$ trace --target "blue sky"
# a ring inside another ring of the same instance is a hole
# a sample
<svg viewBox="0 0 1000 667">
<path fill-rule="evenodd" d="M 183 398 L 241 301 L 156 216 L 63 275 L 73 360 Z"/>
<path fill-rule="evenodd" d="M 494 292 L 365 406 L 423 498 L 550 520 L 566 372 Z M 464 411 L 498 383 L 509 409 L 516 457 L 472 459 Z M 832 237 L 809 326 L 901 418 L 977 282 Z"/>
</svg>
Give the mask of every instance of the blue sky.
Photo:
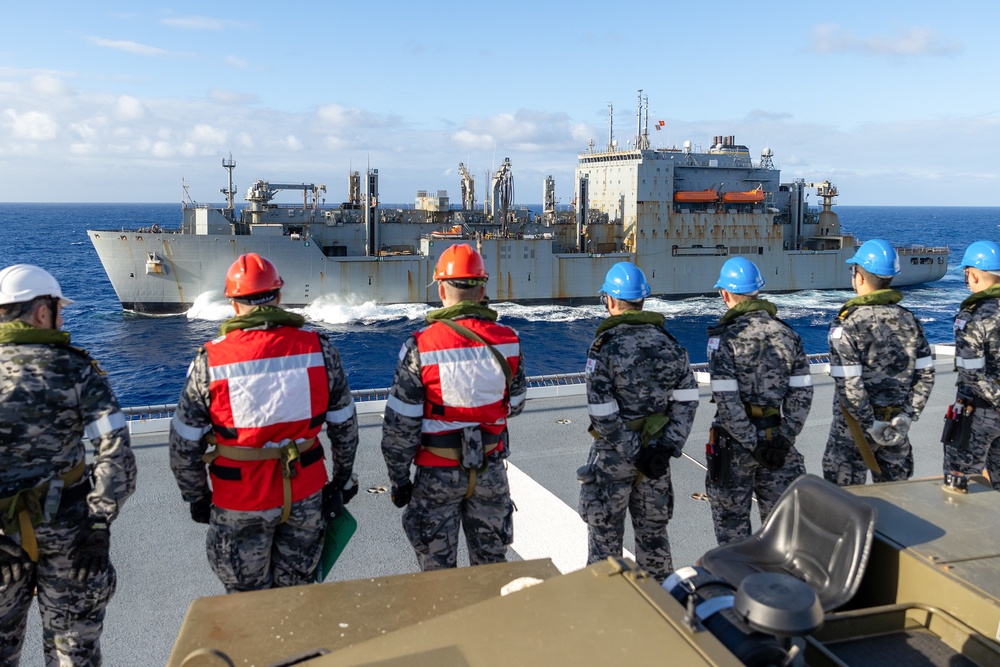
<svg viewBox="0 0 1000 667">
<path fill-rule="evenodd" d="M 516 204 L 540 204 L 544 176 L 553 174 L 560 202 L 571 201 L 576 156 L 591 142 L 607 145 L 609 103 L 614 105 L 615 139 L 626 146 L 635 136 L 637 90 L 648 96 L 650 120 L 665 120 L 664 131 L 652 132 L 653 146 L 708 145 L 714 135 L 733 135 L 756 155 L 769 146 L 784 179 L 830 180 L 839 186 L 843 205 L 1000 205 L 1000 38 L 1000 4 L 993 2 L 841 2 L 830 4 L 718 2 L 463 2 L 407 3 L 392 0 L 375 3 L 172 2 L 168 4 L 93 2 L 3 3 L 4 38 L 0 43 L 0 201 L 179 202 L 184 178 L 195 201 L 219 202 L 226 177 L 220 160 L 232 152 L 240 197 L 252 181 L 326 183 L 328 203 L 345 199 L 349 169 L 379 168 L 382 202 L 412 202 L 417 190 L 448 190 L 453 202 L 460 202 L 459 162 L 475 175 L 478 197 L 486 191 L 485 172 L 509 157 L 513 166 Z"/>
</svg>

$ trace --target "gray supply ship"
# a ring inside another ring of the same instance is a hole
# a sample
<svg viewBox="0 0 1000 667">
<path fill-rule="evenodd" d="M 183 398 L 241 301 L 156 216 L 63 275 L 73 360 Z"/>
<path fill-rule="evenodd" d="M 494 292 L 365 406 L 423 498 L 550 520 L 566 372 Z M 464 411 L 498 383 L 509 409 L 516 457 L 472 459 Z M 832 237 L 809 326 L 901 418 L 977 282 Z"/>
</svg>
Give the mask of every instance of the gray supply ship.
<svg viewBox="0 0 1000 667">
<path fill-rule="evenodd" d="M 476 205 L 474 180 L 462 163 L 462 205 L 451 207 L 446 191 L 418 192 L 413 209 L 380 207 L 378 169 L 360 172 L 349 172 L 348 200 L 335 209 L 319 204 L 326 185 L 274 183 L 258 179 L 248 190 L 245 207 L 235 207 L 232 174 L 236 162 L 222 160 L 230 176 L 225 209 L 195 204 L 185 196 L 181 229 L 87 230 L 124 310 L 152 314 L 185 313 L 203 292 L 221 292 L 229 265 L 242 253 L 257 252 L 273 261 L 284 279 L 283 306 L 300 307 L 322 297 L 345 303 L 435 303 L 438 290 L 431 284 L 436 259 L 452 243 L 471 243 L 482 253 L 490 278 L 487 288 L 491 301 L 592 303 L 608 269 L 619 261 L 632 261 L 643 269 L 656 296 L 679 297 L 711 293 L 723 261 L 732 256 L 748 257 L 762 269 L 768 292 L 850 288 L 850 275 L 845 264 L 861 241 L 842 231 L 832 204 L 839 191 L 832 183 L 781 182 L 770 148 L 764 148 L 758 161 L 732 136 L 716 136 L 704 151 L 687 141 L 681 148 L 652 148 L 640 98 L 636 137 L 629 148 L 620 149 L 611 135 L 604 151 L 591 147 L 578 158 L 572 211 L 557 211 L 553 178 L 545 179 L 543 211 L 539 216 L 513 206 L 513 168 L 508 158 L 491 176 L 487 200 L 481 208 Z M 948 267 L 949 248 L 898 247 L 902 271 L 893 286 L 911 285 L 941 279 Z M 302 205 L 277 204 L 272 199 L 282 190 L 302 191 Z M 805 194 L 813 187 L 822 203 L 820 211 L 809 208 Z"/>
</svg>

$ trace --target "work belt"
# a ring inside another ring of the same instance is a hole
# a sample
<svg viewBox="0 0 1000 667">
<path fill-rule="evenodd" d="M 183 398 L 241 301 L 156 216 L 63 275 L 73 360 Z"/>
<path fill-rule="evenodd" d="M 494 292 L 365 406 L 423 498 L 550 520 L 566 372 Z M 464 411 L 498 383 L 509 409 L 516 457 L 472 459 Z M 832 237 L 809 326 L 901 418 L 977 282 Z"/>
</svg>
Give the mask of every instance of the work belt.
<svg viewBox="0 0 1000 667">
<path fill-rule="evenodd" d="M 437 434 L 422 434 L 421 443 L 424 450 L 439 457 L 460 462 L 462 449 L 462 431 L 456 431 L 451 433 Z M 469 468 L 469 483 L 465 498 L 470 498 L 473 494 L 475 487 L 477 474 L 485 470 L 486 458 L 503 443 L 500 435 L 481 431 L 481 439 L 483 446 L 483 454 L 484 460 L 483 469 Z"/>
<path fill-rule="evenodd" d="M 54 497 L 54 501 L 50 504 L 48 497 L 52 481 L 48 480 L 36 486 L 20 490 L 11 496 L 0 498 L 0 518 L 5 534 L 21 533 L 21 546 L 33 562 L 37 562 L 39 555 L 37 539 L 33 528 L 47 521 L 52 513 L 58 509 L 61 502 L 76 497 L 82 489 L 84 496 L 90 489 L 89 484 L 81 484 L 78 488 L 71 491 L 73 495 L 60 493 Z M 86 469 L 85 461 L 81 461 L 68 472 L 56 479 L 67 489 L 77 483 L 83 476 Z"/>
<path fill-rule="evenodd" d="M 301 442 L 290 442 L 280 447 L 268 447 L 260 448 L 238 447 L 219 444 L 213 436 L 209 436 L 205 439 L 216 446 L 202 456 L 203 463 L 210 464 L 220 456 L 237 461 L 254 461 L 279 460 L 281 464 L 283 487 L 283 503 L 280 523 L 286 522 L 290 515 L 292 500 L 291 479 L 297 475 L 298 471 L 294 466 L 303 453 L 312 449 L 317 443 L 317 438 L 313 437 Z"/>
</svg>

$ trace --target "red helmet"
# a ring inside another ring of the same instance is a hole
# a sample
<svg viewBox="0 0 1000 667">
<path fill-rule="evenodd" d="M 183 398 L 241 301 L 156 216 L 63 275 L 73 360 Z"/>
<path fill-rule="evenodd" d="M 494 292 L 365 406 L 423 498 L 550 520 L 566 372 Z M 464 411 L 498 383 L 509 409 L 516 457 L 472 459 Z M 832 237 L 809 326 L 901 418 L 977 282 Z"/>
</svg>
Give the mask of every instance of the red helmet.
<svg viewBox="0 0 1000 667">
<path fill-rule="evenodd" d="M 446 249 L 441 255 L 435 269 L 434 280 L 488 279 L 488 274 L 486 273 L 482 256 L 468 244 L 454 244 Z"/>
<path fill-rule="evenodd" d="M 225 296 L 232 298 L 245 298 L 249 296 L 275 291 L 281 288 L 284 283 L 275 267 L 270 261 L 255 253 L 242 254 L 229 268 L 226 277 Z"/>
</svg>

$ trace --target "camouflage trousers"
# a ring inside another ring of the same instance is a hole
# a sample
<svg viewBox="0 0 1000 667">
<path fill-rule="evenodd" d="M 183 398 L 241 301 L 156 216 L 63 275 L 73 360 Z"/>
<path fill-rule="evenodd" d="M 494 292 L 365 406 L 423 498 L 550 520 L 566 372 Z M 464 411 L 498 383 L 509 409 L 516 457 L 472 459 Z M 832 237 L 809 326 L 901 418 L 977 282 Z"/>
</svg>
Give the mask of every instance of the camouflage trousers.
<svg viewBox="0 0 1000 667">
<path fill-rule="evenodd" d="M 823 473 L 826 480 L 841 486 L 857 485 L 866 483 L 869 470 L 865 464 L 839 407 L 835 403 L 833 411 L 833 418 L 828 440 L 822 461 Z M 892 447 L 878 446 L 866 432 L 866 440 L 873 451 L 876 460 L 881 470 L 881 475 L 871 472 L 873 482 L 902 481 L 912 477 L 914 469 L 914 462 L 911 444 L 908 437 L 899 445 Z"/>
<path fill-rule="evenodd" d="M 944 445 L 944 457 L 943 470 L 946 474 L 952 470 L 970 475 L 983 473 L 984 468 L 988 473 L 994 490 L 1000 490 L 1000 411 L 987 408 L 978 408 L 973 412 L 970 439 L 967 447 L 961 449 L 955 446 L 957 443 Z"/>
<path fill-rule="evenodd" d="M 0 666 L 17 665 L 21 655 L 27 618 L 36 589 L 41 620 L 45 664 L 51 667 L 98 667 L 102 661 L 100 642 L 106 608 L 116 589 L 117 580 L 113 565 L 100 575 L 82 583 L 71 577 L 79 532 L 87 517 L 87 506 L 81 501 L 58 513 L 49 524 L 43 524 L 35 528 L 39 551 L 39 562 L 29 567 L 24 577 L 10 586 L 0 585 Z M 8 536 L 19 542 L 21 536 Z"/>
<path fill-rule="evenodd" d="M 719 545 L 749 536 L 751 532 L 752 497 L 756 495 L 760 521 L 764 522 L 779 498 L 791 483 L 806 472 L 803 456 L 795 447 L 791 448 L 782 467 L 774 471 L 769 470 L 755 460 L 749 450 L 734 443 L 732 455 L 731 479 L 728 488 L 723 488 L 711 482 L 707 474 L 705 483 L 711 507 L 716 537 Z"/>
<path fill-rule="evenodd" d="M 457 559 L 459 526 L 463 529 L 471 566 L 506 561 L 507 546 L 513 542 L 513 508 L 504 460 L 501 455 L 494 454 L 487 457 L 486 469 L 476 475 L 475 488 L 471 497 L 465 498 L 469 485 L 469 472 L 458 467 L 418 467 L 415 475 L 412 499 L 403 514 L 402 523 L 404 531 L 414 549 L 421 570 L 426 571 L 457 567 Z"/>
<path fill-rule="evenodd" d="M 663 580 L 673 571 L 667 525 L 672 516 L 674 500 L 669 468 L 665 475 L 655 480 L 644 477 L 637 483 L 638 471 L 615 450 L 593 448 L 590 455 L 594 479 L 581 485 L 579 513 L 588 526 L 588 564 L 602 561 L 609 557 L 621 558 L 623 548 L 625 513 L 630 512 L 635 539 L 636 562 L 659 581 Z"/>
<path fill-rule="evenodd" d="M 313 583 L 315 571 L 321 555 L 325 522 L 322 512 L 322 493 L 318 492 L 293 504 L 288 521 L 280 524 L 282 507 L 261 511 L 234 511 L 213 506 L 206 539 L 208 560 L 211 568 L 229 593 L 292 586 Z"/>
</svg>

